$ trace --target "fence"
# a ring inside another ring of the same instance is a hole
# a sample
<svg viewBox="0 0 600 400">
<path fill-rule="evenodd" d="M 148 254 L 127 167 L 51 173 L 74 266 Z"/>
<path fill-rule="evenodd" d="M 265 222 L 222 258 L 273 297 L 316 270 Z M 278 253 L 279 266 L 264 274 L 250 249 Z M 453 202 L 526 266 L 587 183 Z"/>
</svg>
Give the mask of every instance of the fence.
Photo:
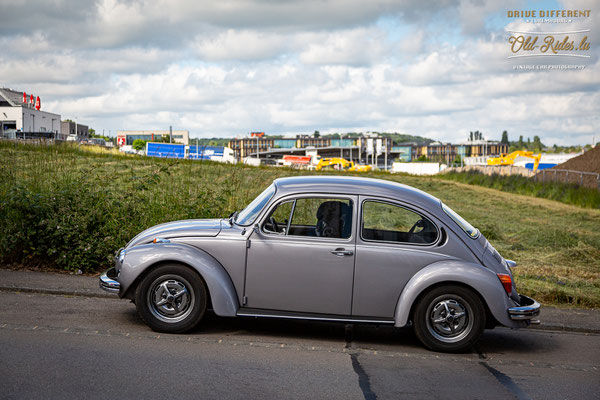
<svg viewBox="0 0 600 400">
<path fill-rule="evenodd" d="M 532 177 L 536 174 L 534 172 L 526 168 L 512 165 L 502 166 L 473 165 L 472 165 L 468 165 L 461 167 L 456 167 L 448 168 L 442 171 L 442 173 L 447 172 L 463 172 L 476 171 L 486 175 L 521 175 L 527 177 Z"/>
<path fill-rule="evenodd" d="M 533 181 L 571 183 L 586 187 L 600 189 L 600 174 L 591 172 L 559 169 L 545 169 L 534 172 L 526 168 L 512 165 L 502 166 L 471 166 L 448 168 L 441 172 L 459 172 L 477 171 L 486 175 L 513 175 L 517 174 L 523 176 L 534 179 Z"/>
<path fill-rule="evenodd" d="M 600 189 L 600 174 L 597 173 L 580 171 L 559 169 L 549 169 L 547 170 L 543 170 L 534 175 L 534 180 L 544 182 L 552 182 L 573 183 L 587 187 Z"/>
</svg>

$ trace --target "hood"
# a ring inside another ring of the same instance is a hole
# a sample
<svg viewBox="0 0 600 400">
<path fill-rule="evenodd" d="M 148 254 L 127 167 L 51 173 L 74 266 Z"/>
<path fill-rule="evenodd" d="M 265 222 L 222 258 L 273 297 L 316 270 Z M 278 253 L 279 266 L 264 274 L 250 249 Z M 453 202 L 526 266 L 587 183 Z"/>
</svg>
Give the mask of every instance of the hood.
<svg viewBox="0 0 600 400">
<path fill-rule="evenodd" d="M 136 236 L 127 244 L 126 249 L 140 244 L 150 243 L 156 237 L 167 239 L 181 237 L 216 237 L 221 230 L 221 219 L 199 219 L 197 220 L 185 220 L 166 223 L 157 225 L 146 230 L 140 233 Z"/>
</svg>

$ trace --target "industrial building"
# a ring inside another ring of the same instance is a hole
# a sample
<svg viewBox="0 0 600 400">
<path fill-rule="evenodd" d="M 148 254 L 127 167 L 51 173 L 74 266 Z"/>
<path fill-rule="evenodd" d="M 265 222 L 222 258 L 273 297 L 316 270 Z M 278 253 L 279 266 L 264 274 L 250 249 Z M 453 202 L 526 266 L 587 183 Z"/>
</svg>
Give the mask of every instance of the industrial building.
<svg viewBox="0 0 600 400">
<path fill-rule="evenodd" d="M 367 133 L 357 137 L 315 137 L 307 135 L 299 135 L 293 138 L 272 137 L 261 135 L 231 139 L 228 144 L 237 159 L 252 158 L 260 158 L 267 164 L 286 155 L 301 156 L 315 153 L 322 157 L 339 157 L 354 161 L 373 165 L 394 161 L 411 162 L 423 156 L 428 160 L 448 164 L 452 163 L 459 155 L 462 159 L 469 157 L 496 155 L 508 152 L 508 145 L 495 141 L 483 140 L 469 141 L 458 144 L 435 142 L 429 144 L 412 142 L 408 143 L 393 144 L 392 139 L 375 133 Z"/>
<path fill-rule="evenodd" d="M 87 125 L 80 124 L 71 120 L 61 121 L 61 130 L 62 135 L 66 135 L 69 137 L 76 138 L 76 140 L 85 140 L 89 139 L 89 129 Z"/>
<path fill-rule="evenodd" d="M 386 149 L 389 156 L 392 145 L 392 139 L 379 136 L 375 134 L 366 134 L 359 137 L 346 137 L 342 136 L 337 138 L 325 137 L 315 137 L 308 135 L 298 135 L 294 138 L 259 136 L 230 139 L 228 147 L 232 149 L 236 158 L 240 160 L 246 158 L 260 158 L 268 161 L 281 158 L 285 155 L 306 155 L 307 151 L 313 153 L 315 150 L 320 157 L 341 157 L 349 160 L 371 162 L 374 156 L 381 156 L 382 161 L 385 157 Z"/>
<path fill-rule="evenodd" d="M 19 92 L 6 88 L 0 88 L 0 137 L 9 138 L 16 138 L 39 137 L 52 139 L 57 137 L 61 132 L 61 116 L 57 114 L 41 111 L 41 99 L 37 96 L 23 92 Z"/>
<path fill-rule="evenodd" d="M 120 147 L 127 145 L 132 145 L 135 140 L 138 139 L 148 142 L 160 141 L 163 137 L 169 137 L 172 133 L 172 142 L 187 145 L 189 145 L 189 131 L 185 130 L 133 130 L 131 131 L 121 130 L 117 132 L 117 142 Z"/>
</svg>

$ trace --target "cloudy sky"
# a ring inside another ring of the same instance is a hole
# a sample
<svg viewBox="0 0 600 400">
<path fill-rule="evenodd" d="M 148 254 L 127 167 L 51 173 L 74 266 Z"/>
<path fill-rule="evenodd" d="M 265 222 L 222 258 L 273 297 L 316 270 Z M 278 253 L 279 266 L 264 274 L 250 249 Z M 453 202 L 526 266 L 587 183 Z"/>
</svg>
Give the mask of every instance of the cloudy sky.
<svg viewBox="0 0 600 400">
<path fill-rule="evenodd" d="M 43 109 L 78 121 L 107 134 L 126 129 L 188 129 L 192 137 L 240 136 L 252 131 L 280 134 L 383 131 L 405 133 L 454 142 L 465 140 L 469 131 L 480 130 L 488 139 L 500 139 L 502 130 L 507 130 L 511 140 L 539 135 L 546 144 L 586 144 L 599 139 L 600 85 L 599 45 L 600 5 L 593 1 L 442 0 L 437 2 L 378 0 L 147 0 L 13 0 L 0 2 L 0 86 L 41 96 Z M 540 57 L 510 59 L 509 30 L 553 32 L 589 29 L 587 58 L 563 57 Z M 592 16 L 561 23 L 528 23 L 526 18 L 507 18 L 507 10 L 590 9 Z M 581 65 L 583 70 L 542 70 L 514 69 L 528 65 Z"/>
</svg>

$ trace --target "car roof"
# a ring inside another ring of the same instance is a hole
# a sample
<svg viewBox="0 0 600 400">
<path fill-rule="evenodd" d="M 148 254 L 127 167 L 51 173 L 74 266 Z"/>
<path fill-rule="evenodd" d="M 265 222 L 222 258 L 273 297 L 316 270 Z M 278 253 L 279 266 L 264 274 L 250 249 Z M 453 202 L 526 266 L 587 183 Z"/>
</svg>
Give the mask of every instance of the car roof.
<svg viewBox="0 0 600 400">
<path fill-rule="evenodd" d="M 298 176 L 275 179 L 274 183 L 277 188 L 279 195 L 278 197 L 294 193 L 308 193 L 312 192 L 325 193 L 331 193 L 378 196 L 401 200 L 421 207 L 432 211 L 439 210 L 440 200 L 437 198 L 425 192 L 410 186 L 386 180 L 360 177 L 353 177 L 330 175 L 312 175 L 308 176 Z"/>
</svg>

